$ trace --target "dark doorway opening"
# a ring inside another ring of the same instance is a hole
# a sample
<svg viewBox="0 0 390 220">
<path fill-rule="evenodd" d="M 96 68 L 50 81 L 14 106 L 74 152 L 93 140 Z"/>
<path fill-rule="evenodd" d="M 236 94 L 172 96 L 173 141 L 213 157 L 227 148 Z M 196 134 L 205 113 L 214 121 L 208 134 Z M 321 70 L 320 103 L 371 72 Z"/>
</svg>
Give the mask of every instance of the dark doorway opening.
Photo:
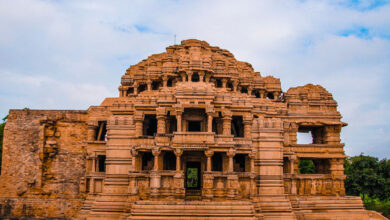
<svg viewBox="0 0 390 220">
<path fill-rule="evenodd" d="M 202 188 L 201 187 L 201 163 L 199 162 L 187 162 L 186 167 L 186 176 L 185 185 L 186 189 L 194 189 L 194 190 Z"/>
<path fill-rule="evenodd" d="M 145 116 L 143 124 L 143 136 L 154 136 L 155 133 L 157 133 L 157 122 L 156 115 L 145 115 Z"/>
<path fill-rule="evenodd" d="M 188 121 L 188 131 L 193 132 L 201 132 L 201 121 Z"/>
</svg>

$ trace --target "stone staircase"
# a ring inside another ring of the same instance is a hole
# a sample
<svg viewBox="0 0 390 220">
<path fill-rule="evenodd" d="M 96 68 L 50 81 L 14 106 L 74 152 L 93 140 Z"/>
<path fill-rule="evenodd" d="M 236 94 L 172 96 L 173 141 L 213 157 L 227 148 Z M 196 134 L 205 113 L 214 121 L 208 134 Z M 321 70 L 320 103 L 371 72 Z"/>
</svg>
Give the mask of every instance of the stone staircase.
<svg viewBox="0 0 390 220">
<path fill-rule="evenodd" d="M 231 220 L 235 219 L 246 220 L 256 220 L 254 209 L 252 203 L 249 201 L 208 202 L 204 201 L 136 201 L 132 206 L 130 216 L 126 219 L 133 220 L 148 219 L 153 220 L 184 219 L 198 220 L 202 219 L 223 220 Z"/>
</svg>

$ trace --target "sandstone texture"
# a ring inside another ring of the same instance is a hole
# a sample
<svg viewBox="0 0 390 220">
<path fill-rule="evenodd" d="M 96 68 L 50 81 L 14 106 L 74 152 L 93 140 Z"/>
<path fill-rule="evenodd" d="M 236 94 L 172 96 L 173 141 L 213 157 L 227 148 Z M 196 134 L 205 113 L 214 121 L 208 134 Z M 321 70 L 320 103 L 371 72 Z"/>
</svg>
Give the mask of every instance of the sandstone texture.
<svg viewBox="0 0 390 220">
<path fill-rule="evenodd" d="M 118 97 L 105 99 L 100 106 L 92 106 L 87 110 L 10 110 L 5 130 L 2 169 L 0 180 L 0 216 L 10 218 L 123 219 L 387 219 L 375 212 L 365 210 L 360 197 L 345 196 L 344 179 L 344 144 L 340 142 L 341 127 L 346 126 L 337 110 L 337 103 L 326 89 L 319 85 L 310 84 L 282 91 L 279 79 L 255 72 L 249 63 L 237 61 L 229 51 L 210 45 L 206 42 L 192 39 L 166 48 L 166 52 L 152 55 L 139 63 L 130 67 L 122 77 Z M 310 160 L 315 166 L 315 172 L 310 174 L 300 173 L 298 166 L 301 160 Z M 300 143 L 297 137 L 301 133 L 310 135 L 311 143 Z"/>
</svg>

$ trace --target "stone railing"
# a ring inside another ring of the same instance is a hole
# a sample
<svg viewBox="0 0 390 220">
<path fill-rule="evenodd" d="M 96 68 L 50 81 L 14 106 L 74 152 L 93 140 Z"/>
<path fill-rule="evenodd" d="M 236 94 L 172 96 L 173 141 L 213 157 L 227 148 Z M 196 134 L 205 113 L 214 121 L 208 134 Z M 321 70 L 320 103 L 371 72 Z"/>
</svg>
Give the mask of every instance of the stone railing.
<svg viewBox="0 0 390 220">
<path fill-rule="evenodd" d="M 172 140 L 173 143 L 178 144 L 213 144 L 214 142 L 214 137 L 215 133 L 213 132 L 174 132 L 174 136 Z"/>
<path fill-rule="evenodd" d="M 330 174 L 284 174 L 284 183 L 285 193 L 295 195 L 345 195 L 344 180 L 344 176 L 334 176 Z"/>
<path fill-rule="evenodd" d="M 325 144 L 291 144 L 293 145 L 289 145 L 284 148 L 285 151 L 295 152 L 299 157 L 317 157 L 317 155 L 323 155 L 327 154 L 338 155 L 341 157 L 344 157 L 344 144 L 331 144 L 333 145 Z"/>
</svg>

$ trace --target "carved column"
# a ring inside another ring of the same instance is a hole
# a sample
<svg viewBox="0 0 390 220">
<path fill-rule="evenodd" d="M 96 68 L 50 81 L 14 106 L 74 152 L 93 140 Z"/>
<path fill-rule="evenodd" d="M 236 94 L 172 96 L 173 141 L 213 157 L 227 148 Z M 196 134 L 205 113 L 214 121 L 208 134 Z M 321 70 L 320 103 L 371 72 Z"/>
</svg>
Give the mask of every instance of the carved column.
<svg viewBox="0 0 390 220">
<path fill-rule="evenodd" d="M 159 194 L 159 189 L 161 185 L 161 177 L 158 170 L 159 170 L 159 156 L 161 152 L 160 149 L 156 148 L 152 150 L 152 153 L 154 157 L 154 163 L 153 170 L 150 175 L 150 184 L 151 188 L 150 195 L 152 197 L 157 197 Z"/>
<path fill-rule="evenodd" d="M 232 113 L 229 111 L 224 111 L 223 114 L 223 135 L 231 135 L 231 127 Z"/>
<path fill-rule="evenodd" d="M 212 155 L 213 157 L 214 151 L 208 150 L 206 152 L 205 150 L 205 155 L 207 158 L 207 166 L 206 171 L 211 171 L 211 165 L 212 167 L 211 159 Z"/>
<path fill-rule="evenodd" d="M 225 78 L 223 78 L 222 81 L 222 88 L 226 88 L 227 82 L 228 80 Z"/>
<path fill-rule="evenodd" d="M 177 110 L 176 111 L 177 127 L 177 131 L 180 132 L 182 132 L 182 115 L 183 111 L 180 109 L 179 109 Z"/>
<path fill-rule="evenodd" d="M 149 78 L 147 81 L 147 90 L 150 91 L 151 91 L 151 88 L 152 82 Z"/>
<path fill-rule="evenodd" d="M 88 124 L 87 137 L 88 141 L 95 141 L 96 137 L 95 136 L 97 135 L 95 135 L 97 127 L 97 123 L 91 122 Z"/>
<path fill-rule="evenodd" d="M 212 165 L 211 160 L 212 155 L 213 157 L 214 152 L 210 150 L 208 150 L 204 152 L 206 157 L 207 157 L 207 165 L 205 174 L 203 176 L 203 191 L 204 196 L 208 199 L 212 199 L 214 195 L 213 194 L 213 185 L 214 177 L 211 173 L 210 174 Z"/>
<path fill-rule="evenodd" d="M 244 122 L 243 120 L 244 126 L 244 137 L 247 138 L 251 138 L 252 120 L 252 116 L 250 115 L 245 115 L 244 118 Z"/>
<path fill-rule="evenodd" d="M 234 171 L 233 162 L 233 157 L 234 157 L 236 152 L 234 151 L 236 150 L 230 149 L 229 150 L 227 153 L 228 159 L 229 157 L 228 164 L 228 172 L 231 173 Z"/>
<path fill-rule="evenodd" d="M 207 132 L 211 133 L 212 131 L 212 123 L 213 117 L 211 113 L 208 113 L 208 119 L 207 123 L 208 121 L 207 128 Z"/>
<path fill-rule="evenodd" d="M 133 86 L 134 88 L 134 94 L 137 95 L 138 93 L 138 86 L 137 82 L 134 82 Z"/>
<path fill-rule="evenodd" d="M 138 154 L 137 150 L 133 148 L 130 152 L 131 152 L 132 160 L 131 171 L 129 175 L 129 186 L 128 190 L 130 194 L 130 196 L 135 197 L 137 197 L 138 193 L 137 176 L 135 173 L 136 173 L 137 169 L 136 159 L 138 155 Z M 135 200 L 136 200 L 136 198 L 132 198 Z"/>
<path fill-rule="evenodd" d="M 227 184 L 228 192 L 227 197 L 231 199 L 233 199 L 235 198 L 237 194 L 238 185 L 238 176 L 233 173 L 234 170 L 233 165 L 233 158 L 235 154 L 236 153 L 234 149 L 230 149 L 227 153 L 227 155 L 229 158 L 228 169 Z"/>
<path fill-rule="evenodd" d="M 279 92 L 275 92 L 273 93 L 274 97 L 274 100 L 278 100 L 279 94 Z"/>
<path fill-rule="evenodd" d="M 159 107 L 156 109 L 157 115 L 157 133 L 160 134 L 165 134 L 166 132 L 166 113 L 165 108 Z"/>
<path fill-rule="evenodd" d="M 165 75 L 162 77 L 163 81 L 163 87 L 166 88 L 167 86 L 168 76 Z"/>
<path fill-rule="evenodd" d="M 237 92 L 238 85 L 238 81 L 236 80 L 234 80 L 233 83 L 233 91 L 236 92 Z"/>
<path fill-rule="evenodd" d="M 204 71 L 200 71 L 202 72 L 199 72 L 199 76 L 200 82 L 203 82 L 205 74 Z"/>
<path fill-rule="evenodd" d="M 143 113 L 141 112 L 136 112 L 134 116 L 135 126 L 135 136 L 138 137 L 139 137 L 143 135 L 143 118 L 144 120 Z"/>
<path fill-rule="evenodd" d="M 183 150 L 181 149 L 176 149 L 174 152 L 176 156 L 176 172 L 174 176 L 174 190 L 175 188 L 174 196 L 179 199 L 182 198 L 184 198 L 185 191 L 184 186 L 184 177 L 183 172 L 181 169 L 181 157 L 183 153 Z"/>
<path fill-rule="evenodd" d="M 265 91 L 264 90 L 260 90 L 260 98 L 264 99 L 265 97 Z"/>
</svg>

